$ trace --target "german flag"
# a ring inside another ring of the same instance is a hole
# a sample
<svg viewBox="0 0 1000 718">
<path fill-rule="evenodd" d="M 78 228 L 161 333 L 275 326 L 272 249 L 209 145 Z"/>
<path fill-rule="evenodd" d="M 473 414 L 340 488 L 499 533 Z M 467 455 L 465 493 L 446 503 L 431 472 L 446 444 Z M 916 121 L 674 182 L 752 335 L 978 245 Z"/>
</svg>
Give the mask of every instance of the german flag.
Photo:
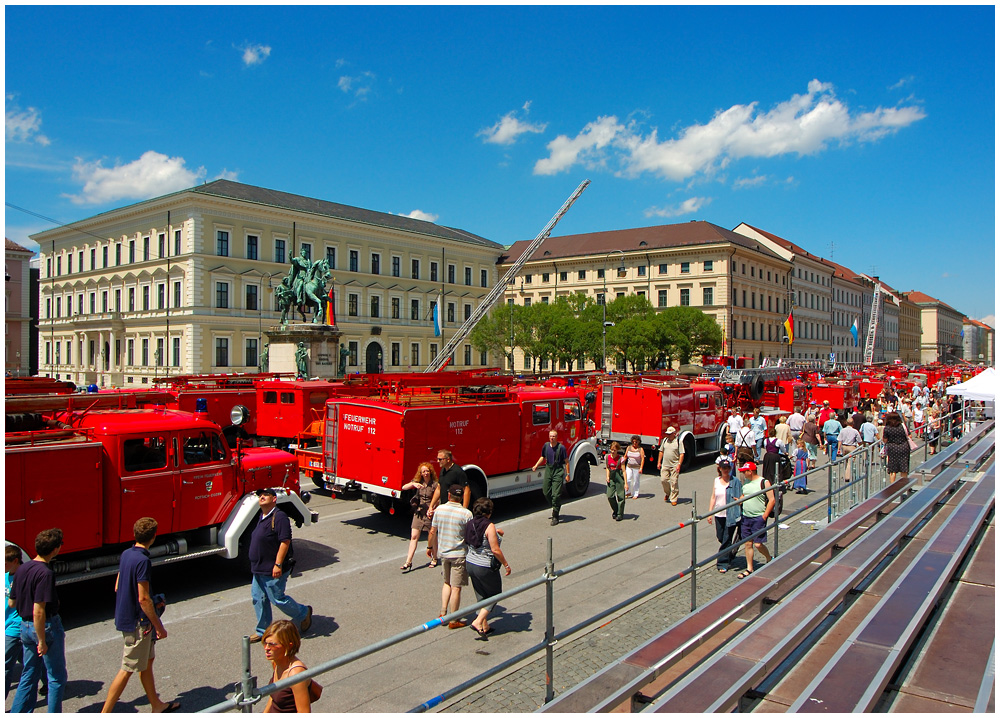
<svg viewBox="0 0 1000 718">
<path fill-rule="evenodd" d="M 789 344 L 793 343 L 794 339 L 794 330 L 793 314 L 791 310 L 784 324 L 788 338 Z"/>
<path fill-rule="evenodd" d="M 332 284 L 328 294 L 328 302 L 326 308 L 325 323 L 330 326 L 335 326 L 336 322 L 334 302 L 334 290 Z"/>
</svg>

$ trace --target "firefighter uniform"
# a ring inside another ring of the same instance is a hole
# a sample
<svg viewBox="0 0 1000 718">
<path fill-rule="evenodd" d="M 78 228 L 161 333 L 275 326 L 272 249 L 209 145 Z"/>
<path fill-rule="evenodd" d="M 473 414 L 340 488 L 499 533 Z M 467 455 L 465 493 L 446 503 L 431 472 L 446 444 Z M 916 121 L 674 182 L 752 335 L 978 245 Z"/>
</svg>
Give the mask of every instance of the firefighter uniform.
<svg viewBox="0 0 1000 718">
<path fill-rule="evenodd" d="M 541 456 L 545 459 L 546 465 L 544 470 L 542 490 L 546 500 L 552 507 L 552 524 L 555 525 L 558 521 L 566 473 L 566 450 L 562 443 L 558 443 L 553 448 L 550 443 L 546 443 L 542 449 Z"/>
</svg>

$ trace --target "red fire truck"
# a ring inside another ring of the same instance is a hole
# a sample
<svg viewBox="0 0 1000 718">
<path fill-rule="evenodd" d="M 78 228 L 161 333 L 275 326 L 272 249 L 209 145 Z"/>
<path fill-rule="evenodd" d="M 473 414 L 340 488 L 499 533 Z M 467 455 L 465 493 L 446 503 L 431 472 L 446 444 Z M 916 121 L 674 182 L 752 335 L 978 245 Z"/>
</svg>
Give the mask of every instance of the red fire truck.
<svg viewBox="0 0 1000 718">
<path fill-rule="evenodd" d="M 717 453 L 724 442 L 727 415 L 726 398 L 721 385 L 680 380 L 661 381 L 644 377 L 607 379 L 598 389 L 596 400 L 599 419 L 596 430 L 603 448 L 615 440 L 623 447 L 629 443 L 632 435 L 638 435 L 649 458 L 654 456 L 668 426 L 675 426 L 684 450 L 684 463 L 686 467 L 697 456 Z"/>
<path fill-rule="evenodd" d="M 265 448 L 230 448 L 219 426 L 203 414 L 196 414 L 163 408 L 141 408 L 143 404 L 168 403 L 171 394 L 120 393 L 55 396 L 6 397 L 5 476 L 5 542 L 30 549 L 37 531 L 55 526 L 63 529 L 65 545 L 53 567 L 60 582 L 71 582 L 116 572 L 118 556 L 133 541 L 132 526 L 139 517 L 152 516 L 159 523 L 159 539 L 151 552 L 156 563 L 216 554 L 246 560 L 251 523 L 258 510 L 255 489 L 275 487 L 281 507 L 299 527 L 317 521 L 318 515 L 307 509 L 308 494 L 300 494 L 296 460 L 286 452 Z"/>
<path fill-rule="evenodd" d="M 839 410 L 853 410 L 858 404 L 861 382 L 855 378 L 854 380 L 843 380 L 835 383 L 819 382 L 811 385 L 810 392 L 810 401 L 820 405 L 829 400 L 831 408 Z"/>
<path fill-rule="evenodd" d="M 493 498 L 541 489 L 542 470 L 532 470 L 550 431 L 554 429 L 567 450 L 569 476 L 568 493 L 572 498 L 584 495 L 589 484 L 590 469 L 599 459 L 580 398 L 571 387 L 515 386 L 510 376 L 487 377 L 466 372 L 433 374 L 383 375 L 380 391 L 370 397 L 333 396 L 327 405 L 322 455 L 313 451 L 313 460 L 322 462 L 324 487 L 335 492 L 358 491 L 379 510 L 390 514 L 408 507 L 401 487 L 412 479 L 420 462 L 434 461 L 438 449 L 450 449 L 470 480 L 473 497 L 486 496 Z"/>
</svg>

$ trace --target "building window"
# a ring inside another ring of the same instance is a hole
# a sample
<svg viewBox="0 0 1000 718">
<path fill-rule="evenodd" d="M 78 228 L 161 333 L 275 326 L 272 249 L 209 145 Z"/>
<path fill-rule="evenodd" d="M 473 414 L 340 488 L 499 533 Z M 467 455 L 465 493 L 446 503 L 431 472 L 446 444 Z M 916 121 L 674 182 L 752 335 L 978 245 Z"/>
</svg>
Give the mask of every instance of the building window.
<svg viewBox="0 0 1000 718">
<path fill-rule="evenodd" d="M 326 256 L 327 262 L 331 270 L 336 269 L 336 247 L 326 247 Z"/>
<path fill-rule="evenodd" d="M 229 231 L 218 230 L 217 233 L 217 256 L 229 256 Z"/>
<path fill-rule="evenodd" d="M 173 287 L 174 285 L 174 307 L 176 308 L 181 306 L 181 281 L 175 281 Z"/>
<path fill-rule="evenodd" d="M 680 271 L 681 274 L 685 274 L 690 273 L 690 262 L 681 262 Z"/>
<path fill-rule="evenodd" d="M 72 275 L 73 271 L 73 258 L 71 253 L 67 257 L 67 273 Z M 81 272 L 82 270 L 82 262 L 81 264 Z M 67 361 L 68 364 L 72 362 Z"/>
<path fill-rule="evenodd" d="M 401 258 L 397 256 L 393 256 L 391 262 L 391 271 L 393 277 L 400 277 L 401 269 Z"/>
<path fill-rule="evenodd" d="M 377 296 L 370 296 L 370 318 L 378 318 L 380 315 L 380 298 Z"/>
<path fill-rule="evenodd" d="M 420 259 L 411 259 L 411 279 L 420 279 Z"/>
<path fill-rule="evenodd" d="M 174 255 L 176 256 L 181 254 L 181 230 L 175 230 L 174 237 Z"/>
<path fill-rule="evenodd" d="M 438 263 L 435 261 L 430 261 L 430 281 L 434 282 L 438 281 Z"/>
<path fill-rule="evenodd" d="M 359 296 L 356 294 L 348 294 L 348 315 L 354 317 L 358 317 L 358 312 Z"/>
<path fill-rule="evenodd" d="M 646 275 L 646 266 L 640 265 L 638 266 L 637 267 L 637 275 L 640 277 L 645 277 Z"/>
<path fill-rule="evenodd" d="M 350 341 L 348 344 L 349 354 L 348 361 L 349 365 L 354 366 L 358 365 L 358 341 Z"/>
<path fill-rule="evenodd" d="M 149 339 L 141 339 L 141 366 L 145 367 L 149 365 Z"/>
<path fill-rule="evenodd" d="M 130 366 L 134 366 L 134 339 L 128 339 L 126 343 L 127 365 Z M 93 344 L 91 341 L 91 354 L 93 354 Z M 91 357 L 91 364 L 93 361 L 93 357 Z"/>
<path fill-rule="evenodd" d="M 464 267 L 464 278 L 466 287 L 472 285 L 472 267 Z"/>
<path fill-rule="evenodd" d="M 668 294 L 667 290 L 658 290 L 658 307 L 663 308 L 668 306 Z"/>
<path fill-rule="evenodd" d="M 176 367 L 180 367 L 180 357 L 181 349 L 180 338 L 173 338 L 172 341 L 173 346 L 172 353 L 172 366 Z"/>
<path fill-rule="evenodd" d="M 376 275 L 380 275 L 380 255 L 373 253 L 371 256 L 371 274 Z"/>
<path fill-rule="evenodd" d="M 450 324 L 455 322 L 455 304 L 450 301 L 447 305 L 447 320 Z"/>
<path fill-rule="evenodd" d="M 690 289 L 686 288 L 680 289 L 680 306 L 690 306 Z"/>
<path fill-rule="evenodd" d="M 349 250 L 349 271 L 354 272 L 359 272 L 359 252 L 356 250 Z"/>
<path fill-rule="evenodd" d="M 130 287 L 128 291 L 128 312 L 135 312 L 135 287 Z"/>
<path fill-rule="evenodd" d="M 103 268 L 108 268 L 109 264 L 109 249 L 107 245 L 102 248 Z"/>
<path fill-rule="evenodd" d="M 225 282 L 217 282 L 216 287 L 216 308 L 227 309 L 229 306 L 229 285 Z"/>
<path fill-rule="evenodd" d="M 143 311 L 148 311 L 150 308 L 150 286 L 142 286 L 142 307 Z"/>
<path fill-rule="evenodd" d="M 712 272 L 713 270 L 714 264 L 712 260 L 704 261 L 703 268 L 703 272 Z"/>
<path fill-rule="evenodd" d="M 128 260 L 130 264 L 136 262 L 135 255 L 135 241 L 130 239 L 128 247 Z"/>
<path fill-rule="evenodd" d="M 546 273 L 542 273 L 542 277 L 541 282 L 545 283 L 549 282 L 550 277 L 550 273 L 544 272 Z"/>
<path fill-rule="evenodd" d="M 415 299 L 412 299 L 410 305 L 410 319 L 413 321 L 418 321 L 420 317 L 419 300 Z"/>
<path fill-rule="evenodd" d="M 57 297 L 56 300 L 56 318 L 60 318 L 61 316 L 61 306 L 62 304 L 61 297 Z"/>
<path fill-rule="evenodd" d="M 116 243 L 115 250 L 115 266 L 121 266 L 122 262 L 122 243 Z"/>
<path fill-rule="evenodd" d="M 532 274 L 527 274 L 525 275 L 524 276 L 524 283 L 529 284 L 533 283 L 532 282 L 533 278 Z"/>
<path fill-rule="evenodd" d="M 714 291 L 712 287 L 703 288 L 703 306 L 712 306 L 714 303 Z"/>
<path fill-rule="evenodd" d="M 411 366 L 420 366 L 420 347 L 419 343 L 411 343 L 411 355 L 410 360 Z"/>
<path fill-rule="evenodd" d="M 229 357 L 228 352 L 229 346 L 229 342 L 227 338 L 216 338 L 216 367 L 229 367 Z"/>
<path fill-rule="evenodd" d="M 247 235 L 246 240 L 246 257 L 250 260 L 258 260 L 258 252 L 259 238 L 255 235 Z"/>
<path fill-rule="evenodd" d="M 563 282 L 567 281 L 568 277 L 568 273 L 564 271 L 563 272 L 559 272 L 559 281 L 563 281 Z"/>
<path fill-rule="evenodd" d="M 154 357 L 156 366 L 160 367 L 164 365 L 164 361 L 165 359 L 163 351 L 164 349 L 164 340 L 161 338 L 157 338 L 157 348 L 154 353 Z"/>
<path fill-rule="evenodd" d="M 108 313 L 108 292 L 103 290 L 101 295 L 102 305 L 102 313 Z"/>
<path fill-rule="evenodd" d="M 438 351 L 438 347 L 437 343 L 431 343 L 429 348 L 430 354 L 430 362 L 434 362 L 436 360 Z"/>
<path fill-rule="evenodd" d="M 248 367 L 255 367 L 259 364 L 258 357 L 258 340 L 255 338 L 246 339 L 245 350 L 245 360 L 244 365 Z"/>
<path fill-rule="evenodd" d="M 471 312 L 472 306 L 466 303 L 463 307 L 464 321 L 468 321 L 471 316 Z"/>
<path fill-rule="evenodd" d="M 464 365 L 468 366 L 471 365 L 471 345 L 464 345 Z"/>
<path fill-rule="evenodd" d="M 78 298 L 78 314 L 84 314 L 84 295 L 81 293 Z M 119 309 L 115 311 L 120 311 Z M 118 292 L 115 293 L 118 294 Z"/>
<path fill-rule="evenodd" d="M 90 267 L 92 271 L 96 269 L 96 248 L 90 248 Z M 82 268 L 82 258 L 81 260 L 81 270 Z"/>
<path fill-rule="evenodd" d="M 400 366 L 401 348 L 401 344 L 398 342 L 392 342 L 390 349 L 390 362 L 391 366 Z"/>
<path fill-rule="evenodd" d="M 165 284 L 157 284 L 157 308 L 161 310 L 165 308 L 165 296 L 166 288 Z"/>
<path fill-rule="evenodd" d="M 163 232 L 158 235 L 158 251 L 159 255 L 158 258 L 163 259 L 166 255 L 166 236 Z"/>
<path fill-rule="evenodd" d="M 146 236 L 147 237 L 143 237 L 143 261 L 150 261 L 150 237 Z"/>
<path fill-rule="evenodd" d="M 258 286 L 254 285 L 248 285 L 246 288 L 246 300 L 245 305 L 247 310 L 254 311 L 258 311 Z"/>
<path fill-rule="evenodd" d="M 283 264 L 286 260 L 285 253 L 285 249 L 286 245 L 285 240 L 279 239 L 275 239 L 274 250 L 274 259 L 275 263 Z"/>
<path fill-rule="evenodd" d="M 542 304 L 548 304 L 549 302 L 549 297 L 547 296 L 542 296 L 541 299 Z"/>
<path fill-rule="evenodd" d="M 311 247 L 312 247 L 311 243 L 307 243 L 303 242 L 301 245 L 300 250 L 305 257 L 307 259 L 311 261 L 312 257 Z"/>
<path fill-rule="evenodd" d="M 578 275 L 578 280 L 585 280 L 586 278 L 586 270 L 578 270 L 577 277 Z"/>
<path fill-rule="evenodd" d="M 530 307 L 532 301 L 530 297 L 525 297 L 524 302 L 524 306 L 526 307 Z"/>
<path fill-rule="evenodd" d="M 391 297 L 391 319 L 400 319 L 400 298 L 396 297 Z"/>
<path fill-rule="evenodd" d="M 447 268 L 448 275 L 448 283 L 453 284 L 455 283 L 456 275 L 456 268 L 454 264 L 449 264 Z"/>
</svg>

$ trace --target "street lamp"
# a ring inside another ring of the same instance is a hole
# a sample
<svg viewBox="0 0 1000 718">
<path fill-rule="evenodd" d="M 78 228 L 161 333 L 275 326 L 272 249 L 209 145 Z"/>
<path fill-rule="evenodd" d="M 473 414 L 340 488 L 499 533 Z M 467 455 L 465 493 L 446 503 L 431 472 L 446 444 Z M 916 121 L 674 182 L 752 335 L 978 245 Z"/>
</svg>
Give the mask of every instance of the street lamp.
<svg viewBox="0 0 1000 718">
<path fill-rule="evenodd" d="M 513 323 L 514 307 L 513 296 L 508 303 L 508 307 L 510 323 L 510 368 L 511 374 L 513 377 L 515 371 L 514 362 L 514 323 Z M 507 281 L 507 285 L 513 294 L 516 279 L 512 278 Z"/>
<path fill-rule="evenodd" d="M 621 254 L 620 263 L 618 270 L 620 274 L 624 274 L 626 270 L 624 262 L 624 252 L 619 249 L 615 249 L 606 253 L 604 261 L 603 282 L 602 309 L 602 325 L 602 371 L 606 371 L 606 332 L 609 325 L 614 326 L 614 322 L 608 322 L 606 315 L 607 293 L 606 279 L 607 267 L 607 259 L 612 253 L 617 252 Z"/>
<path fill-rule="evenodd" d="M 271 281 L 272 277 L 280 275 L 280 272 L 265 273 L 255 268 L 251 268 L 240 274 L 245 274 L 255 272 L 259 274 L 257 304 L 258 302 L 258 334 L 257 357 L 257 362 L 258 374 L 262 371 L 261 363 L 260 359 L 263 345 L 262 342 L 262 335 L 263 293 L 263 282 L 265 278 L 267 279 L 269 292 L 273 291 Z"/>
</svg>

